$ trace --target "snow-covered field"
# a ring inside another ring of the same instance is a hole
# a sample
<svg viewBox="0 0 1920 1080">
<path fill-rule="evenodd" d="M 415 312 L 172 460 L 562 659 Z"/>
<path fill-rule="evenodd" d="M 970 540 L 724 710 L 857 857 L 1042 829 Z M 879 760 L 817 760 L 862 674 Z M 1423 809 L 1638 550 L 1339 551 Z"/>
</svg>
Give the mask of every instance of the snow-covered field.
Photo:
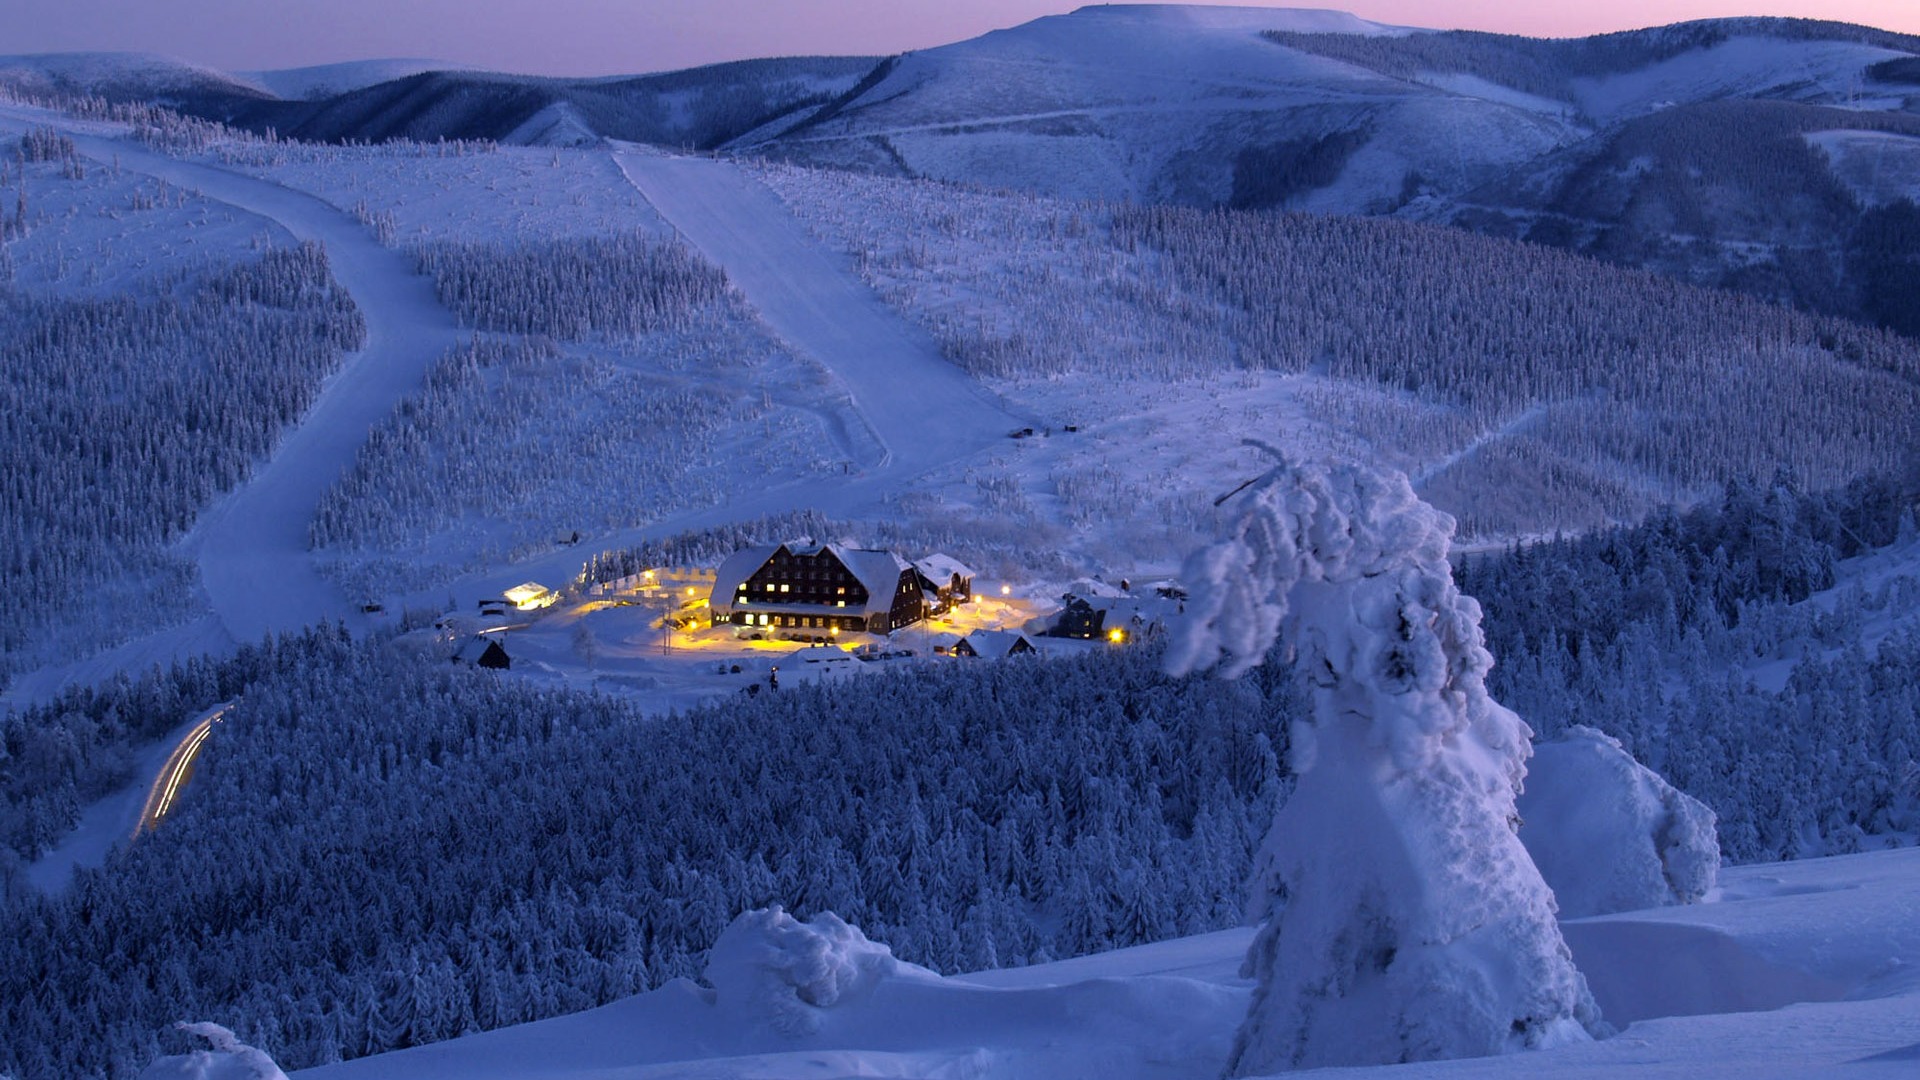
<svg viewBox="0 0 1920 1080">
<path fill-rule="evenodd" d="M 1252 931 L 1234 930 L 1032 967 L 943 979 L 909 965 L 865 980 L 829 1007 L 803 1005 L 794 986 L 737 996 L 682 981 L 593 1011 L 298 1073 L 303 1080 L 637 1080 L 642 1077 L 765 1078 L 860 1076 L 1137 1080 L 1217 1076 L 1249 998 L 1249 983 L 1236 975 Z M 1604 1012 L 1621 1032 L 1601 1041 L 1504 1057 L 1339 1070 L 1342 1077 L 1580 1077 L 1749 1080 L 1846 1076 L 1874 1080 L 1911 1077 L 1920 1055 L 1920 849 L 1728 869 L 1710 902 L 1564 922 L 1564 933 Z M 793 1035 L 780 1021 L 798 1012 L 815 1030 Z M 729 972 L 723 963 L 714 980 L 730 988 Z"/>
</svg>

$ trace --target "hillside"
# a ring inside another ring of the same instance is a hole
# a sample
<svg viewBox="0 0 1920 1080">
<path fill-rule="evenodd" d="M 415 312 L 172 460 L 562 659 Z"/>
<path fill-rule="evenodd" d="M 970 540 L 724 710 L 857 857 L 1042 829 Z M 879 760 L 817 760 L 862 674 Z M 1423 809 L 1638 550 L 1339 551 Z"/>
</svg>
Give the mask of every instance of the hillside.
<svg viewBox="0 0 1920 1080">
<path fill-rule="evenodd" d="M 904 57 L 806 123 L 741 139 L 736 148 L 795 162 L 1075 197 L 1403 216 L 1529 240 L 1913 333 L 1920 328 L 1920 302 L 1910 284 L 1918 246 L 1900 203 L 1920 195 L 1920 97 L 1912 74 L 1920 39 L 1847 24 L 1781 19 L 1722 19 L 1563 42 L 1479 33 L 1402 31 L 1324 13 L 1172 7 L 1094 7 Z"/>
</svg>

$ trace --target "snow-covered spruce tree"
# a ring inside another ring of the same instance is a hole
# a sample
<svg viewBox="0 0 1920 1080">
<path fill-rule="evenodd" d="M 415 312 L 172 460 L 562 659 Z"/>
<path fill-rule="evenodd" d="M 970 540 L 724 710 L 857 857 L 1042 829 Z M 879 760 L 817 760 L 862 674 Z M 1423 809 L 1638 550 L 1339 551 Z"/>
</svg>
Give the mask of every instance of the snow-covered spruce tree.
<svg viewBox="0 0 1920 1080">
<path fill-rule="evenodd" d="M 1226 537 L 1189 558 L 1190 616 L 1166 663 L 1177 674 L 1213 667 L 1237 677 L 1269 656 L 1291 661 L 1313 698 L 1312 720 L 1298 722 L 1291 741 L 1297 789 L 1277 813 L 1254 872 L 1256 913 L 1266 920 L 1246 959 L 1258 987 L 1229 1061 L 1230 1076 L 1298 1068 L 1481 1056 L 1587 1039 L 1606 1028 L 1557 928 L 1554 899 L 1516 835 L 1515 799 L 1529 752 L 1529 727 L 1486 694 L 1482 681 L 1492 658 L 1482 645 L 1477 602 L 1457 592 L 1447 559 L 1454 519 L 1419 500 L 1404 477 L 1355 466 L 1299 466 L 1282 463 L 1248 487 Z"/>
</svg>

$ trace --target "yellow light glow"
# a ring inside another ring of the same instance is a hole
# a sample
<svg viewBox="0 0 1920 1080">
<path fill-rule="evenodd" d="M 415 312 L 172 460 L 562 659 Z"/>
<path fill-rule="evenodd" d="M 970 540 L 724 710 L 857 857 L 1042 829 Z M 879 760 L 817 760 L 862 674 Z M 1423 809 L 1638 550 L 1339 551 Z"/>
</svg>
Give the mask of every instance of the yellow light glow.
<svg viewBox="0 0 1920 1080">
<path fill-rule="evenodd" d="M 1004 584 L 1001 587 L 1001 593 L 1004 597 L 1010 595 L 1011 589 L 1010 585 Z"/>
<path fill-rule="evenodd" d="M 1113 643 L 1118 644 L 1123 642 L 1125 638 L 1125 631 L 1119 628 L 1115 628 L 1108 631 L 1108 640 Z"/>
</svg>

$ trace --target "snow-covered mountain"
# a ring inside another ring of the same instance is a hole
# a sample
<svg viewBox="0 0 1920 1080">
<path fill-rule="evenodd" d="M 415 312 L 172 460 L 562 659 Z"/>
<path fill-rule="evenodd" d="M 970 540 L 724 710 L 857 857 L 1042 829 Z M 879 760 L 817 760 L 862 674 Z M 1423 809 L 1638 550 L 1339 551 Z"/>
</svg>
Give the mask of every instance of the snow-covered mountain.
<svg viewBox="0 0 1920 1080">
<path fill-rule="evenodd" d="M 0 56 L 0 88 L 16 95 L 46 99 L 93 96 L 113 101 L 142 101 L 196 111 L 216 101 L 269 99 L 274 93 L 253 80 L 170 57 L 144 53 L 91 52 Z"/>
<path fill-rule="evenodd" d="M 244 78 L 262 87 L 281 99 L 306 101 L 323 99 L 428 72 L 439 71 L 459 72 L 473 70 L 471 66 L 428 59 L 393 58 L 238 73 Z"/>
<path fill-rule="evenodd" d="M 1042 19 L 961 43 L 898 57 L 879 77 L 806 122 L 744 141 L 741 147 L 807 164 L 841 166 L 1075 196 L 1198 204 L 1303 205 L 1342 211 L 1383 210 L 1398 204 L 1411 173 L 1454 188 L 1547 152 L 1575 137 L 1557 111 L 1510 94 L 1468 94 L 1396 80 L 1347 64 L 1276 45 L 1262 35 L 1273 30 L 1386 39 L 1409 33 L 1334 12 L 1168 6 L 1102 6 Z"/>
</svg>

